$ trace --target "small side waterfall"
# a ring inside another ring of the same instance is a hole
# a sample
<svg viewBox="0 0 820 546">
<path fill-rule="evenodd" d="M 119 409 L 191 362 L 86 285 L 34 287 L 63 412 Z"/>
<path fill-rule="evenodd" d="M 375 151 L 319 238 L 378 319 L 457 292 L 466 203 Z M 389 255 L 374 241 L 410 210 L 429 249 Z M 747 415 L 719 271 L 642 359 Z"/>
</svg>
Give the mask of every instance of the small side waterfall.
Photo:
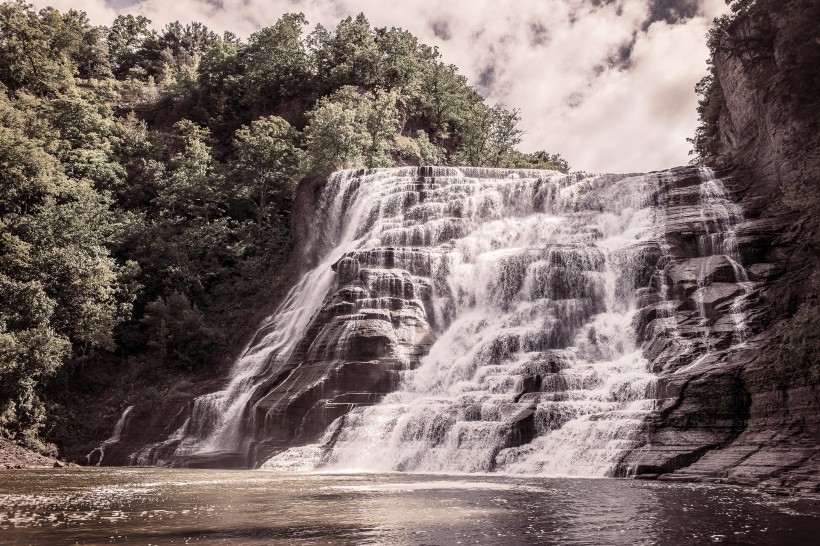
<svg viewBox="0 0 820 546">
<path fill-rule="evenodd" d="M 134 407 L 132 404 L 125 409 L 116 423 L 111 436 L 100 444 L 100 445 L 86 455 L 86 459 L 89 465 L 100 466 L 105 455 L 105 448 L 120 441 L 124 429 L 128 422 Z"/>
<path fill-rule="evenodd" d="M 746 340 L 748 333 L 745 316 L 746 301 L 752 291 L 752 284 L 746 271 L 739 260 L 736 228 L 743 219 L 742 211 L 730 198 L 722 183 L 716 179 L 713 170 L 703 166 L 700 170 L 701 182 L 699 190 L 701 217 L 705 232 L 697 238 L 700 256 L 709 257 L 721 257 L 729 261 L 734 275 L 734 280 L 739 286 L 741 290 L 734 296 L 729 309 L 729 314 L 733 324 L 733 344 L 740 344 Z M 708 261 L 703 263 L 698 279 L 698 289 L 692 297 L 697 303 L 699 312 L 705 323 L 705 329 L 707 336 L 710 328 L 705 306 L 709 293 L 715 290 L 706 288 L 706 271 L 710 270 Z M 712 349 L 707 341 L 707 346 Z"/>
</svg>

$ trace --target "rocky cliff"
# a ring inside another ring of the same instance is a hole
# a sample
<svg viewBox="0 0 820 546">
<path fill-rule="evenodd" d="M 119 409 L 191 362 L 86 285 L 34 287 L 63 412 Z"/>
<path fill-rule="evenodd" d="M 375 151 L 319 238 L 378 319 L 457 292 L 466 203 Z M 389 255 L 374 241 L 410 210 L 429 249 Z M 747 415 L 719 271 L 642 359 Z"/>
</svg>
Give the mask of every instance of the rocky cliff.
<svg viewBox="0 0 820 546">
<path fill-rule="evenodd" d="M 737 227 L 737 246 L 752 283 L 749 299 L 754 310 L 749 325 L 753 334 L 744 345 L 714 352 L 688 368 L 662 371 L 661 389 L 666 400 L 655 420 L 649 448 L 628 458 L 642 476 L 669 479 L 715 479 L 787 490 L 817 491 L 820 480 L 820 422 L 817 365 L 810 352 L 783 354 L 783 333 L 791 327 L 791 318 L 798 309 L 816 305 L 816 285 L 818 221 L 816 217 L 820 170 L 820 6 L 815 2 L 758 2 L 750 9 L 718 27 L 712 69 L 722 102 L 715 123 L 718 139 L 710 162 L 728 168 L 727 184 L 744 217 Z M 691 215 L 676 228 L 678 239 L 693 231 L 699 220 Z M 722 287 L 716 304 L 733 289 Z M 691 309 L 676 312 L 682 320 Z M 662 368 L 662 355 L 653 360 Z"/>
</svg>

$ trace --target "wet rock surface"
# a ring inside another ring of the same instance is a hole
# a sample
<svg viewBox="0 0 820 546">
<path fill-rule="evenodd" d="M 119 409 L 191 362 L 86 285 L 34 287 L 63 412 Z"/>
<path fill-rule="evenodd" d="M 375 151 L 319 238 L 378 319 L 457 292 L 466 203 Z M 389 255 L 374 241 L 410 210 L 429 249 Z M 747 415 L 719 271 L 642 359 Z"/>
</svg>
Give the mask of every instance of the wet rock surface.
<svg viewBox="0 0 820 546">
<path fill-rule="evenodd" d="M 818 492 L 817 458 L 820 439 L 820 393 L 807 372 L 807 363 L 797 363 L 789 370 L 773 365 L 776 330 L 784 299 L 808 280 L 810 257 L 800 245 L 800 229 L 793 216 L 771 207 L 760 210 L 754 185 L 743 181 L 751 174 L 734 172 L 722 180 L 728 188 L 742 188 L 734 196 L 739 219 L 730 229 L 735 245 L 735 256 L 686 257 L 697 244 L 673 243 L 666 271 L 669 292 L 678 304 L 656 303 L 645 306 L 638 315 L 638 330 L 643 333 L 645 352 L 659 375 L 659 409 L 650 421 L 649 442 L 623 459 L 622 472 L 667 480 L 713 480 L 765 487 L 777 491 Z M 670 205 L 669 240 L 702 239 L 708 236 L 708 225 L 693 211 L 674 210 L 696 205 Z M 739 320 L 744 334 L 738 339 Z"/>
<path fill-rule="evenodd" d="M 794 55 L 793 30 L 816 19 L 820 13 L 812 3 L 773 4 L 755 11 L 735 22 L 722 38 L 725 43 L 713 61 L 725 104 L 718 118 L 718 164 L 734 166 L 719 173 L 739 215 L 734 230 L 737 262 L 746 272 L 744 313 L 745 343 L 727 342 L 726 300 L 731 298 L 731 273 L 724 263 L 711 262 L 707 270 L 712 280 L 722 283 L 701 288 L 691 275 L 700 268 L 692 258 L 680 261 L 671 273 L 678 282 L 677 294 L 695 295 L 700 292 L 708 320 L 693 312 L 696 296 L 675 308 L 674 321 L 682 326 L 682 336 L 702 341 L 682 344 L 676 339 L 658 339 L 647 349 L 661 376 L 659 387 L 666 397 L 653 423 L 649 446 L 628 456 L 623 462 L 639 475 L 672 480 L 713 480 L 753 485 L 775 492 L 818 493 L 820 440 L 820 388 L 810 372 L 811 362 L 775 363 L 780 326 L 810 295 L 809 283 L 818 261 L 810 243 L 817 238 L 817 218 L 800 217 L 783 203 L 781 189 L 790 186 L 810 186 L 820 180 L 820 149 L 816 145 L 818 117 L 809 105 L 816 104 L 816 94 L 806 96 L 807 89 L 789 88 L 789 78 L 769 87 L 755 84 L 760 74 L 817 69 L 800 65 L 801 57 Z M 682 189 L 670 192 L 672 206 L 683 206 L 669 216 L 676 232 L 669 234 L 671 253 L 682 258 L 692 255 L 699 223 L 694 210 L 686 210 L 685 204 L 691 204 L 693 192 Z M 754 55 L 744 54 L 737 44 L 754 44 Z M 658 313 L 644 312 L 649 320 Z M 709 356 L 700 356 L 711 347 Z"/>
</svg>

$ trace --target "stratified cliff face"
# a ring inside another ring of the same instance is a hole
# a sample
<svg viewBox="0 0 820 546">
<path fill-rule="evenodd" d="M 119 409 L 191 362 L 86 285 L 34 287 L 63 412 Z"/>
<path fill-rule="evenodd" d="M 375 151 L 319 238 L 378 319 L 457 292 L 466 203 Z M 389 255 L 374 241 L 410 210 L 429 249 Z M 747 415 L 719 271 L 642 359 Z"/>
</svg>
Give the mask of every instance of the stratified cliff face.
<svg viewBox="0 0 820 546">
<path fill-rule="evenodd" d="M 782 193 L 806 191 L 805 200 L 816 198 L 820 177 L 820 67 L 820 6 L 815 2 L 762 2 L 735 20 L 722 37 L 714 61 L 716 79 L 726 100 L 718 120 L 719 144 L 714 163 L 735 166 L 725 181 L 744 218 L 736 227 L 739 257 L 752 283 L 750 325 L 755 334 L 742 346 L 710 354 L 691 367 L 662 373 L 660 387 L 666 400 L 657 416 L 648 449 L 631 454 L 624 463 L 636 466 L 639 474 L 675 479 L 718 479 L 788 490 L 818 491 L 820 480 L 820 391 L 810 369 L 817 363 L 798 361 L 775 364 L 779 329 L 811 293 L 811 276 L 816 269 L 817 219 L 784 201 Z M 693 212 L 669 236 L 679 238 L 696 228 L 698 221 Z M 683 319 L 687 311 L 676 313 Z"/>
<path fill-rule="evenodd" d="M 723 104 L 717 121 L 718 141 L 712 163 L 738 165 L 748 169 L 753 187 L 750 197 L 771 197 L 779 194 L 779 188 L 800 185 L 818 178 L 820 161 L 820 49 L 820 4 L 811 0 L 758 0 L 754 7 L 738 17 L 721 32 L 713 62 L 717 83 L 722 90 Z"/>
</svg>

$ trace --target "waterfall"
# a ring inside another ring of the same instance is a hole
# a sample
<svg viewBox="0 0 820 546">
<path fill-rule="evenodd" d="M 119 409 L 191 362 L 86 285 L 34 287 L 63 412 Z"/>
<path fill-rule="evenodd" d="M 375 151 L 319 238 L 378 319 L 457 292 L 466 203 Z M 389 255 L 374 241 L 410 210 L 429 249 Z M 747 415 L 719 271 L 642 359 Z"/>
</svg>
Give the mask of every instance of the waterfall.
<svg viewBox="0 0 820 546">
<path fill-rule="evenodd" d="M 660 233 L 656 200 L 659 184 L 656 176 L 567 175 L 546 171 L 509 171 L 493 169 L 448 169 L 426 177 L 400 170 L 380 179 L 378 185 L 362 176 L 359 198 L 376 205 L 367 222 L 357 227 L 359 246 L 345 253 L 345 260 L 383 272 L 403 267 L 414 286 L 429 285 L 437 339 L 417 367 L 402 372 L 398 388 L 377 404 L 356 409 L 332 423 L 319 443 L 288 449 L 265 462 L 263 469 L 335 468 L 373 470 L 480 472 L 498 470 L 513 472 L 588 475 L 611 475 L 623 454 L 640 443 L 646 417 L 652 411 L 654 378 L 637 344 L 633 324 L 636 307 L 636 289 L 648 284 L 659 256 Z M 399 246 L 412 248 L 416 257 L 387 265 L 379 261 L 379 252 Z M 380 308 L 377 301 L 360 299 L 358 306 Z M 415 193 L 420 179 L 425 192 Z"/>
<path fill-rule="evenodd" d="M 130 415 L 134 407 L 133 405 L 129 405 L 123 412 L 116 423 L 112 433 L 110 437 L 104 441 L 96 448 L 86 455 L 86 459 L 89 465 L 100 466 L 105 455 L 105 448 L 120 441 L 123 431 L 129 420 Z"/>
<path fill-rule="evenodd" d="M 707 355 L 726 346 L 726 324 L 732 323 L 729 345 L 743 342 L 749 334 L 745 311 L 753 286 L 739 260 L 736 230 L 742 216 L 710 169 L 686 169 L 641 175 L 567 175 L 552 171 L 440 167 L 401 168 L 335 172 L 321 189 L 304 247 L 315 263 L 261 327 L 235 363 L 222 390 L 196 398 L 169 423 L 164 441 L 145 446 L 131 455 L 132 465 L 188 464 L 192 461 L 285 470 L 332 469 L 377 471 L 488 472 L 590 476 L 629 474 L 628 454 L 647 445 L 658 404 L 655 371 L 695 367 Z M 688 249 L 685 237 L 695 235 L 697 248 Z"/>
</svg>

